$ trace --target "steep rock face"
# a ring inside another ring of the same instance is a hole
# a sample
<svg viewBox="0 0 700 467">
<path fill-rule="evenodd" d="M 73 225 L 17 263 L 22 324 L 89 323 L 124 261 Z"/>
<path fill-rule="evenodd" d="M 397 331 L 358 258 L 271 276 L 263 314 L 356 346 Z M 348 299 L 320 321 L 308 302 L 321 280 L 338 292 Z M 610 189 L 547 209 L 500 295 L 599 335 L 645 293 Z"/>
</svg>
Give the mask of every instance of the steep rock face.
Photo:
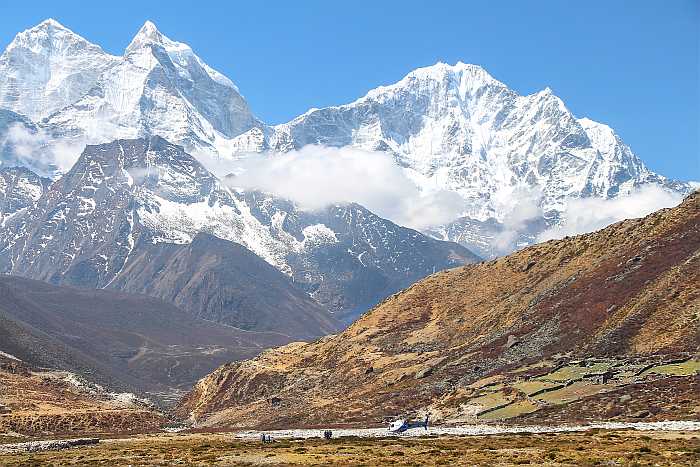
<svg viewBox="0 0 700 467">
<path fill-rule="evenodd" d="M 643 393 L 647 365 L 634 359 L 684 355 L 685 359 L 697 352 L 700 339 L 698 312 L 700 305 L 700 195 L 697 191 L 676 208 L 661 210 L 645 218 L 621 222 L 594 233 L 536 245 L 495 261 L 440 272 L 419 282 L 373 309 L 341 334 L 310 344 L 293 344 L 263 353 L 253 360 L 225 365 L 197 384 L 180 408 L 202 425 L 245 426 L 274 426 L 340 422 L 380 422 L 385 417 L 425 410 L 441 413 L 448 406 L 484 408 L 484 398 L 469 401 L 475 391 L 503 380 L 510 370 L 516 371 L 516 381 L 525 381 L 535 389 L 521 389 L 534 394 L 538 388 L 560 389 L 575 381 L 579 390 L 609 391 L 615 388 L 607 380 L 609 374 L 637 383 Z M 499 405 L 517 403 L 507 410 L 530 410 L 532 399 L 515 400 L 512 393 L 493 393 L 486 398 L 503 397 L 491 407 L 496 415 Z M 690 362 L 682 374 L 692 375 L 697 363 Z M 283 401 L 271 410 L 268 399 L 273 396 Z M 527 379 L 539 372 L 548 374 L 548 379 Z M 670 379 L 663 384 L 684 384 L 682 380 Z M 593 360 L 591 364 L 580 364 L 581 359 Z M 596 366 L 611 369 L 596 373 Z M 573 392 L 562 400 L 572 400 Z"/>
<path fill-rule="evenodd" d="M 301 211 L 291 202 L 258 192 L 246 192 L 244 196 L 253 216 L 263 224 L 269 226 L 274 235 L 287 245 L 286 261 L 290 265 L 292 280 L 345 321 L 351 321 L 389 295 L 436 271 L 478 261 L 481 259 L 459 244 L 435 240 L 414 230 L 399 226 L 376 215 L 357 204 L 335 205 L 316 211 Z"/>
<path fill-rule="evenodd" d="M 291 224 L 291 219 L 301 215 L 292 204 L 262 196 L 247 196 L 229 189 L 179 146 L 172 145 L 158 136 L 146 139 L 120 140 L 107 144 L 88 147 L 70 171 L 51 185 L 32 208 L 6 219 L 0 234 L 0 271 L 55 283 L 97 288 L 134 284 L 122 274 L 119 282 L 114 281 L 132 259 L 151 254 L 155 244 L 188 245 L 200 231 L 242 245 L 279 270 L 276 285 L 286 280 L 289 290 L 296 288 L 283 274 L 300 279 L 300 286 L 310 292 L 322 290 L 317 300 L 323 305 L 332 305 L 339 316 L 361 313 L 377 301 L 413 280 L 440 269 L 473 261 L 473 255 L 460 246 L 430 239 L 414 231 L 403 229 L 356 206 L 350 209 L 363 213 L 361 222 L 353 221 L 353 229 L 364 233 L 354 237 L 344 234 L 342 251 L 330 238 L 335 236 L 322 216 Z M 228 323 L 258 322 L 269 312 L 261 308 L 245 318 L 234 306 L 236 301 L 227 300 L 229 320 L 222 318 L 223 309 L 211 314 Z M 319 312 L 319 308 L 309 297 L 304 301 L 296 294 L 293 305 L 302 317 L 309 311 Z M 188 310 L 199 316 L 207 306 L 192 298 L 179 297 L 175 303 L 188 306 Z M 298 337 L 327 331 L 329 317 L 322 313 L 316 326 Z M 379 247 L 379 259 L 369 260 L 374 254 L 358 259 L 372 241 Z M 357 281 L 375 287 L 354 301 Z M 284 206 L 287 211 L 270 210 L 273 205 Z M 358 245 L 349 249 L 353 237 Z M 347 220 L 331 227 L 339 229 Z M 131 272 L 148 265 L 143 262 Z M 288 212 L 290 220 L 283 222 Z"/>
<path fill-rule="evenodd" d="M 51 186 L 32 210 L 11 220 L 14 227 L 3 232 L 3 255 L 12 266 L 6 272 L 53 282 L 95 287 L 103 287 L 119 272 L 144 229 L 137 211 L 143 209 L 146 215 L 151 206 L 143 206 L 154 193 L 149 188 L 164 196 L 163 202 L 184 199 L 192 201 L 206 199 L 210 193 L 205 190 L 211 187 L 206 180 L 187 186 L 179 186 L 175 182 L 158 191 L 159 168 L 167 164 L 169 176 L 181 176 L 193 167 L 173 156 L 181 150 L 157 138 L 149 140 L 118 141 L 110 145 L 88 147 L 71 171 Z M 136 183 L 129 171 L 136 177 Z"/>
<path fill-rule="evenodd" d="M 199 231 L 210 231 L 222 237 L 255 244 L 260 255 L 274 263 L 270 250 L 263 250 L 266 241 L 272 242 L 270 235 L 260 240 L 255 233 L 265 231 L 261 225 L 250 226 L 242 214 L 233 194 L 220 185 L 218 181 L 178 146 L 171 145 L 161 138 L 155 137 L 146 140 L 121 140 L 105 145 L 89 147 L 71 171 L 51 186 L 32 209 L 8 219 L 2 234 L 2 265 L 7 273 L 58 283 L 95 288 L 113 287 L 130 282 L 114 282 L 132 255 L 135 261 L 155 243 L 181 244 L 190 242 Z M 274 297 L 284 301 L 271 309 L 269 303 L 237 309 L 235 300 L 218 312 L 217 319 L 223 323 L 257 321 L 256 315 L 269 313 L 273 310 L 292 313 L 288 320 L 294 320 L 293 311 L 307 318 L 315 314 L 318 321 L 304 331 L 299 326 L 289 333 L 292 339 L 323 334 L 335 329 L 327 312 L 293 286 L 281 272 L 265 270 L 268 264 L 251 254 L 241 256 L 248 264 L 266 272 L 271 288 L 284 289 L 288 294 Z M 176 303 L 195 315 L 202 315 L 202 304 L 169 296 Z M 280 323 L 283 319 L 258 324 L 265 329 Z M 189 294 L 185 284 L 178 284 L 185 289 L 175 290 L 179 294 Z M 250 292 L 242 289 L 236 299 L 241 300 Z M 222 279 L 223 271 L 219 271 L 218 280 Z M 163 296 L 150 289 L 152 295 Z M 249 274 L 239 269 L 238 274 Z M 292 296 L 296 301 L 286 302 Z M 213 286 L 214 281 L 204 286 Z"/>
<path fill-rule="evenodd" d="M 206 231 L 247 246 L 266 260 L 280 268 L 284 266 L 283 254 L 276 246 L 276 242 L 264 228 L 241 212 L 246 207 L 211 174 L 178 146 L 172 145 L 157 136 L 148 139 L 120 140 L 108 144 L 88 147 L 71 171 L 54 183 L 39 201 L 36 207 L 23 216 L 11 219 L 16 228 L 4 230 L 3 254 L 13 257 L 13 267 L 9 272 L 49 281 L 96 287 L 106 286 L 124 266 L 129 254 L 139 240 L 182 244 L 190 242 L 199 231 Z"/>
<path fill-rule="evenodd" d="M 34 203 L 38 201 L 50 184 L 50 180 L 38 176 L 26 168 L 20 167 L 14 167 L 4 168 L 0 167 L 0 226 L 4 225 L 5 219 L 15 214 L 24 209 L 30 208 Z"/>
<path fill-rule="evenodd" d="M 110 286 L 117 289 L 159 297 L 186 310 L 191 310 L 198 317 L 244 329 L 279 332 L 293 339 L 310 339 L 335 332 L 339 329 L 339 323 L 305 293 L 293 285 L 285 275 L 241 245 L 200 232 L 188 246 L 165 243 L 144 246 L 136 250 L 125 267 Z"/>
</svg>

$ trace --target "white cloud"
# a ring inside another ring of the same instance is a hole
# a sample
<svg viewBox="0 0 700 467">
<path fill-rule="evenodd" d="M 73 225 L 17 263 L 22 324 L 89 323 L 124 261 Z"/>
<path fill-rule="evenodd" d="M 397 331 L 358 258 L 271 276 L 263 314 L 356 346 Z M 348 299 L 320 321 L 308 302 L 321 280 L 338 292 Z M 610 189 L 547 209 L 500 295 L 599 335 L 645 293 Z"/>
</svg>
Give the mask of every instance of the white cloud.
<svg viewBox="0 0 700 467">
<path fill-rule="evenodd" d="M 418 229 L 452 221 L 464 211 L 464 200 L 456 193 L 445 191 L 422 193 L 419 188 L 386 153 L 367 151 L 351 148 L 334 148 L 310 145 L 299 150 L 281 154 L 273 153 L 251 156 L 230 163 L 213 159 L 205 160 L 200 158 L 207 167 L 219 176 L 228 173 L 238 174 L 229 182 L 232 186 L 246 190 L 255 189 L 271 193 L 292 200 L 305 210 L 316 210 L 331 204 L 357 202 L 379 215 L 400 224 Z"/>
<path fill-rule="evenodd" d="M 683 199 L 683 194 L 668 191 L 656 185 L 645 185 L 632 191 L 627 195 L 623 195 L 612 199 L 590 198 L 573 199 L 569 201 L 562 215 L 560 224 L 541 233 L 538 237 L 538 241 L 543 241 L 590 232 L 601 229 L 613 223 L 626 219 L 643 217 L 657 210 L 678 205 Z"/>
<path fill-rule="evenodd" d="M 0 150 L 10 148 L 10 153 L 16 158 L 16 162 L 28 167 L 41 175 L 53 175 L 56 168 L 61 172 L 67 172 L 72 167 L 79 157 L 87 144 L 96 144 L 109 142 L 120 137 L 118 127 L 107 122 L 95 121 L 88 128 L 85 136 L 79 136 L 71 138 L 53 138 L 43 128 L 33 131 L 19 123 L 12 124 L 0 140 Z"/>
<path fill-rule="evenodd" d="M 70 169 L 78 158 L 85 146 L 84 139 L 68 139 L 60 141 L 54 141 L 42 130 L 32 131 L 21 124 L 17 123 L 10 126 L 0 142 L 0 150 L 9 147 L 11 154 L 15 156 L 17 162 L 30 168 L 43 176 L 52 173 L 51 166 L 57 167 L 60 171 L 64 172 Z"/>
<path fill-rule="evenodd" d="M 17 156 L 23 159 L 31 157 L 37 146 L 46 142 L 38 133 L 32 132 L 24 126 L 18 123 L 10 125 L 3 141 L 3 145 L 12 145 L 14 151 Z"/>
<path fill-rule="evenodd" d="M 500 196 L 500 206 L 498 210 L 505 213 L 502 222 L 502 229 L 494 238 L 491 245 L 498 253 L 503 254 L 509 253 L 517 249 L 518 240 L 521 234 L 526 231 L 529 223 L 542 218 L 543 212 L 541 207 L 542 193 L 539 187 L 520 186 L 510 191 L 505 195 Z"/>
</svg>

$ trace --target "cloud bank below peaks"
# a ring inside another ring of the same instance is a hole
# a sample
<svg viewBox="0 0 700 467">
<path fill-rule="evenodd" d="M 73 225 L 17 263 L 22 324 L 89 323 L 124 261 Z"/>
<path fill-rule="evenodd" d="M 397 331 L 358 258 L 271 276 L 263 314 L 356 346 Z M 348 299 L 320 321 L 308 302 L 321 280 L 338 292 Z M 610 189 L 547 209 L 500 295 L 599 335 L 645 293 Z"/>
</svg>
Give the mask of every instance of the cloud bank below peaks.
<svg viewBox="0 0 700 467">
<path fill-rule="evenodd" d="M 660 209 L 673 207 L 679 204 L 684 197 L 681 193 L 668 191 L 656 185 L 644 185 L 633 190 L 628 194 L 609 199 L 593 198 L 581 198 L 569 200 L 565 209 L 561 215 L 561 223 L 541 233 L 538 237 L 538 242 L 596 231 L 623 219 L 640 218 Z"/>
<path fill-rule="evenodd" d="M 329 205 L 355 202 L 377 214 L 398 224 L 418 229 L 450 222 L 458 217 L 464 211 L 465 201 L 458 194 L 448 191 L 435 191 L 422 194 L 419 188 L 393 160 L 387 153 L 368 151 L 348 147 L 338 148 L 310 145 L 299 150 L 283 153 L 269 153 L 254 155 L 232 162 L 218 163 L 214 161 L 204 162 L 207 167 L 219 176 L 229 172 L 236 175 L 227 179 L 231 187 L 244 190 L 259 190 L 292 200 L 303 210 L 319 210 Z"/>
</svg>

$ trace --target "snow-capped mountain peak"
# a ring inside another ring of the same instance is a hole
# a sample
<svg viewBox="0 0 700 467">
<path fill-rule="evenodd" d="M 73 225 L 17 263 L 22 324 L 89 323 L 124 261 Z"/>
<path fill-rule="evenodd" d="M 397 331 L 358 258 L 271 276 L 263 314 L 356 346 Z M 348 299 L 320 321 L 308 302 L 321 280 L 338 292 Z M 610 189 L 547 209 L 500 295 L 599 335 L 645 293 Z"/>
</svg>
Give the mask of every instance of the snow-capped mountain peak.
<svg viewBox="0 0 700 467">
<path fill-rule="evenodd" d="M 438 81 L 445 79 L 447 77 L 455 77 L 488 84 L 495 84 L 504 85 L 491 76 L 484 68 L 478 65 L 466 63 L 459 61 L 453 65 L 443 62 L 438 62 L 431 66 L 421 67 L 409 72 L 404 79 L 416 78 L 427 79 Z"/>
<path fill-rule="evenodd" d="M 184 43 L 172 40 L 163 34 L 152 21 L 147 20 L 134 37 L 125 50 L 125 57 L 131 53 L 139 51 L 145 48 L 154 46 L 163 48 L 170 59 L 180 66 L 187 67 L 189 61 L 194 62 L 203 69 L 210 78 L 225 86 L 233 88 L 238 92 L 237 86 L 228 78 L 219 72 L 210 67 L 198 56 L 194 52 L 190 46 Z"/>
<path fill-rule="evenodd" d="M 464 199 L 461 226 L 468 228 L 475 222 L 494 222 L 499 225 L 508 222 L 520 197 L 525 196 L 536 211 L 531 220 L 540 228 L 557 222 L 569 199 L 583 197 L 609 198 L 628 193 L 639 185 L 652 183 L 687 193 L 689 187 L 654 174 L 608 126 L 574 116 L 562 100 L 548 87 L 529 95 L 520 95 L 492 76 L 480 66 L 459 62 L 453 65 L 440 62 L 434 65 L 414 70 L 396 83 L 376 88 L 349 104 L 311 110 L 287 123 L 273 127 L 260 138 L 250 132 L 238 138 L 241 147 L 250 151 L 270 148 L 277 151 L 288 151 L 312 144 L 340 147 L 345 146 L 388 152 L 425 194 L 439 189 L 457 193 Z M 459 240 L 459 235 L 440 237 Z"/>
<path fill-rule="evenodd" d="M 158 44 L 163 44 L 164 40 L 169 41 L 158 29 L 154 23 L 149 20 L 147 20 L 134 37 L 126 49 L 127 54 L 131 50 L 153 43 Z"/>
<path fill-rule="evenodd" d="M 370 100 L 385 101 L 394 97 L 399 94 L 408 92 L 433 91 L 443 89 L 442 93 L 438 92 L 431 97 L 441 98 L 445 96 L 444 92 L 450 90 L 457 98 L 461 99 L 474 94 L 480 89 L 488 86 L 499 89 L 508 89 L 505 85 L 491 76 L 485 69 L 477 65 L 464 63 L 460 61 L 453 65 L 442 62 L 437 63 L 431 66 L 423 67 L 413 70 L 397 83 L 385 86 L 380 86 L 370 91 L 363 97 L 353 103 L 360 103 Z"/>
<path fill-rule="evenodd" d="M 376 88 L 349 104 L 310 110 L 287 123 L 269 127 L 256 118 L 233 82 L 208 66 L 188 45 L 169 39 L 149 20 L 141 27 L 121 57 L 113 57 L 54 21 L 48 20 L 20 34 L 0 58 L 0 107 L 13 112 L 12 123 L 28 117 L 33 134 L 47 135 L 36 158 L 44 157 L 44 147 L 69 141 L 75 146 L 158 135 L 192 153 L 234 158 L 239 153 L 294 150 L 310 144 L 337 147 L 349 146 L 388 153 L 423 194 L 448 191 L 462 197 L 461 217 L 476 222 L 505 223 L 519 193 L 537 193 L 541 222 L 555 223 L 571 198 L 592 197 L 611 198 L 643 184 L 654 183 L 686 192 L 688 187 L 652 173 L 608 126 L 574 116 L 549 87 L 528 95 L 518 94 L 478 65 L 461 62 L 450 64 L 441 62 L 411 71 L 398 82 Z M 1 157 L 10 161 L 23 159 L 5 150 Z M 437 230 L 450 230 L 449 226 L 437 226 Z"/>
<path fill-rule="evenodd" d="M 31 29 L 47 28 L 51 27 L 52 28 L 56 28 L 58 29 L 69 30 L 59 22 L 53 18 L 47 18 L 41 22 L 36 26 Z"/>
<path fill-rule="evenodd" d="M 68 144 L 76 149 L 76 157 L 83 145 L 104 143 L 112 140 L 151 135 L 158 135 L 183 146 L 192 153 L 204 152 L 224 155 L 232 152 L 228 145 L 230 139 L 262 124 L 253 115 L 247 103 L 231 80 L 210 67 L 186 44 L 171 40 L 149 20 L 142 26 L 127 48 L 123 56 L 113 56 L 52 20 L 48 20 L 31 29 L 20 33 L 0 57 L 0 107 L 28 118 L 33 126 L 27 129 L 42 148 L 35 151 L 38 157 L 50 159 L 54 155 L 53 144 Z M 2 157 L 7 160 L 19 160 L 10 153 Z M 59 167 L 66 164 L 52 164 Z"/>
<path fill-rule="evenodd" d="M 0 106 L 26 116 L 33 120 L 40 120 L 54 112 L 74 102 L 81 96 L 90 91 L 103 71 L 118 59 L 106 53 L 99 47 L 52 19 L 47 19 L 38 25 L 17 34 L 0 57 Z"/>
<path fill-rule="evenodd" d="M 182 49 L 191 50 L 188 45 L 171 40 L 160 31 L 153 22 L 147 20 L 139 30 L 125 50 L 125 55 L 140 49 L 150 46 L 160 46 L 169 51 L 182 50 Z"/>
<path fill-rule="evenodd" d="M 82 43 L 88 46 L 99 48 L 99 46 L 91 43 L 79 35 L 52 18 L 48 18 L 35 26 L 17 34 L 7 48 L 9 50 L 19 47 L 23 47 L 38 53 L 47 48 L 56 49 L 60 49 L 62 44 L 67 43 Z"/>
</svg>

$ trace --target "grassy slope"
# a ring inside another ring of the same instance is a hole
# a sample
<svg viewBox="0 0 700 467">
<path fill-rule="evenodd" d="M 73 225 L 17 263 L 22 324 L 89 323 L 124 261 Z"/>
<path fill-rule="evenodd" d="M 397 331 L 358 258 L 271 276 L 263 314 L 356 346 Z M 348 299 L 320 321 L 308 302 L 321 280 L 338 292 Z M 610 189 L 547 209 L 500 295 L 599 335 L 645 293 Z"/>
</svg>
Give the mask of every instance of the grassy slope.
<svg viewBox="0 0 700 467">
<path fill-rule="evenodd" d="M 574 359 L 612 356 L 623 359 L 647 357 L 652 365 L 680 356 L 689 357 L 699 349 L 700 334 L 700 195 L 694 193 L 675 209 L 662 210 L 643 219 L 626 220 L 594 233 L 536 245 L 498 260 L 437 273 L 386 300 L 340 335 L 305 345 L 295 344 L 264 353 L 254 360 L 223 366 L 199 383 L 180 408 L 182 414 L 191 413 L 202 425 L 239 425 L 290 426 L 329 422 L 380 423 L 387 417 L 428 408 L 449 413 L 458 394 L 482 378 L 522 370 L 523 381 L 534 377 L 525 370 L 531 365 L 544 365 L 547 372 Z M 273 407 L 270 403 L 271 396 L 282 400 Z M 452 398 L 443 408 L 437 402 Z"/>
</svg>

